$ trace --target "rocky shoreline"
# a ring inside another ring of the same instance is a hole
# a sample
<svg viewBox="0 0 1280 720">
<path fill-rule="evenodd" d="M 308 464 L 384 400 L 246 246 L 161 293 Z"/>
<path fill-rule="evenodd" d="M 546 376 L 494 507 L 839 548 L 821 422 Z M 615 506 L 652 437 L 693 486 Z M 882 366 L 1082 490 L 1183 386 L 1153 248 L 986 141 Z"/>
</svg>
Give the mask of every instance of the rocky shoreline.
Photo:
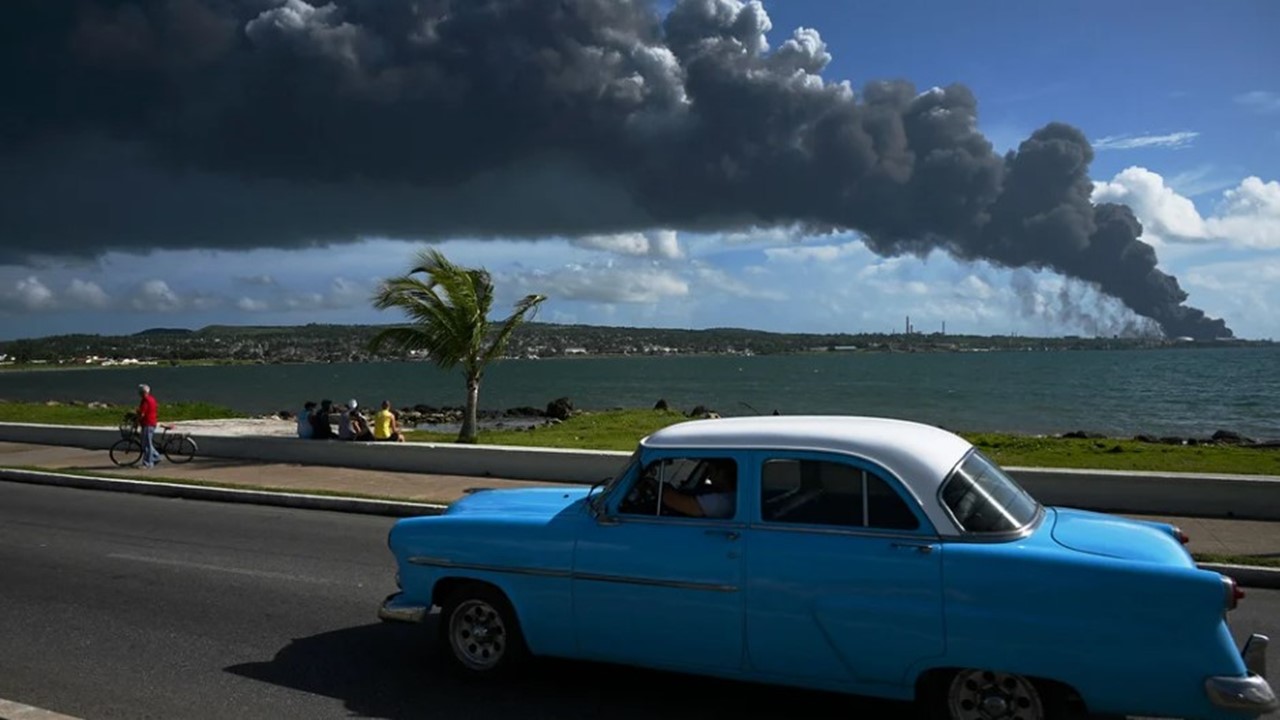
<svg viewBox="0 0 1280 720">
<path fill-rule="evenodd" d="M 509 408 L 505 410 L 481 410 L 476 414 L 481 429 L 527 429 L 538 426 L 557 424 L 572 417 L 591 412 L 575 408 L 570 398 L 562 397 L 549 402 L 545 409 L 528 406 Z M 1187 446 L 1230 446 L 1280 449 L 1280 439 L 1257 439 L 1244 436 L 1234 431 L 1220 429 L 1207 436 L 1161 436 L 1139 434 L 1126 439 L 1090 431 L 1078 430 L 1042 437 L 1069 439 L 1089 439 L 1106 440 L 1129 439 L 1141 443 Z M 456 430 L 462 424 L 464 407 L 434 407 L 422 404 L 396 409 L 397 416 L 402 427 L 437 431 Z M 701 404 L 686 412 L 670 407 L 666 400 L 659 399 L 652 410 L 676 411 L 691 419 L 719 418 L 721 414 Z M 289 411 L 283 410 L 275 415 L 282 419 L 292 419 L 296 416 Z M 344 408 L 335 407 L 335 414 Z"/>
<path fill-rule="evenodd" d="M 477 419 L 482 430 L 506 429 L 522 430 L 556 424 L 572 417 L 593 412 L 576 408 L 569 397 L 561 397 L 548 402 L 545 408 L 526 406 L 497 410 L 479 410 Z M 1162 436 L 1139 434 L 1126 438 L 1084 430 L 1037 436 L 1049 438 L 1111 440 L 1126 439 L 1149 444 L 1186 446 L 1231 446 L 1262 449 L 1280 449 L 1280 438 L 1265 439 L 1251 438 L 1231 430 L 1219 429 L 1207 436 Z M 401 427 L 442 432 L 456 431 L 462 424 L 464 408 L 453 406 L 435 407 L 423 403 L 395 409 Z M 181 421 L 184 427 L 218 428 L 227 432 L 239 425 L 255 428 L 249 434 L 269 429 L 269 434 L 291 434 L 297 413 L 283 409 L 269 415 L 225 420 L 195 420 Z M 721 418 L 720 413 L 701 404 L 685 412 L 671 407 L 665 399 L 659 399 L 651 409 L 678 412 L 690 419 Z M 47 405 L 76 405 L 93 408 L 110 408 L 109 404 L 98 402 L 68 402 L 47 401 Z M 332 419 L 335 424 L 346 406 L 334 405 Z M 995 433 L 1015 436 L 1019 433 Z"/>
</svg>

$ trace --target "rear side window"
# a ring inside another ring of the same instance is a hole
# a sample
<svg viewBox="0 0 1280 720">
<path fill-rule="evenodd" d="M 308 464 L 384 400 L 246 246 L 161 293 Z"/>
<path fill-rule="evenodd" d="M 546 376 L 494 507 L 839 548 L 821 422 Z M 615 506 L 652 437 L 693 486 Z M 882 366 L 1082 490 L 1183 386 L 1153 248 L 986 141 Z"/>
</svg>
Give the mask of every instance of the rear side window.
<svg viewBox="0 0 1280 720">
<path fill-rule="evenodd" d="M 992 461 L 975 450 L 961 463 L 944 484 L 940 493 L 941 501 L 950 511 L 963 531 L 976 533 L 1008 532 L 1023 528 L 1035 519 L 1039 510 L 1039 503 Z"/>
<path fill-rule="evenodd" d="M 848 464 L 828 461 L 801 459 L 773 459 L 765 462 L 762 470 L 761 495 L 762 520 L 769 522 L 899 530 L 913 530 L 919 528 L 919 521 L 898 493 L 879 474 Z"/>
</svg>

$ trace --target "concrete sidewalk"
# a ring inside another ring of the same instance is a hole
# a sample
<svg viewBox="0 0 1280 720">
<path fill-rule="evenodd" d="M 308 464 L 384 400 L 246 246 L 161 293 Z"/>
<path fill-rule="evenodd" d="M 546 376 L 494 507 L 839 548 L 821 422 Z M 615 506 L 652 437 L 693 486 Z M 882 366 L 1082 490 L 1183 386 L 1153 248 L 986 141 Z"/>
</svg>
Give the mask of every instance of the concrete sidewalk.
<svg viewBox="0 0 1280 720">
<path fill-rule="evenodd" d="M 178 465 L 162 461 L 155 469 L 121 468 L 112 464 L 106 451 L 57 446 L 0 442 L 0 467 L 63 471 L 109 478 L 127 478 L 154 481 L 211 483 L 227 487 L 298 493 L 338 494 L 424 504 L 447 505 L 476 489 L 541 486 L 558 486 L 554 483 L 499 478 L 412 473 L 197 457 L 190 463 Z M 1280 559 L 1280 522 L 1273 522 L 1160 516 L 1130 515 L 1134 517 L 1167 521 L 1180 526 L 1190 537 L 1189 549 L 1194 553 Z"/>
</svg>

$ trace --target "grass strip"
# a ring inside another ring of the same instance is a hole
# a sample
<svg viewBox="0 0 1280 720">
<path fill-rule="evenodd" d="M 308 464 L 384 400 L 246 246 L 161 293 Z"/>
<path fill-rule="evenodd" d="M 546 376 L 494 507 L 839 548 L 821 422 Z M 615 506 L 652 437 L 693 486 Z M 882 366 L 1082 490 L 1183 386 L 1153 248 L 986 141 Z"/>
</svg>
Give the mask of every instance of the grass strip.
<svg viewBox="0 0 1280 720">
<path fill-rule="evenodd" d="M 0 422 L 112 427 L 118 425 L 126 413 L 136 410 L 137 405 L 87 404 L 36 403 L 0 401 Z M 245 415 L 222 406 L 200 402 L 163 403 L 160 407 L 160 418 L 163 423 L 191 420 L 240 418 Z"/>
<path fill-rule="evenodd" d="M 1280 569 L 1280 557 L 1271 556 L 1238 555 L 1210 553 L 1193 553 L 1193 557 L 1197 562 L 1222 564 L 1239 565 Z"/>
</svg>

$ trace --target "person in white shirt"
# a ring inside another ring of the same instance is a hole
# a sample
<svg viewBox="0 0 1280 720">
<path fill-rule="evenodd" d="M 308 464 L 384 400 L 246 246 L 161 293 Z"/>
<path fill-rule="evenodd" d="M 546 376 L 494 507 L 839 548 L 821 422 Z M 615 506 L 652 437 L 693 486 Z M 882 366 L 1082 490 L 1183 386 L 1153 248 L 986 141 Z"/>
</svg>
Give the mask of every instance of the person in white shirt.
<svg viewBox="0 0 1280 720">
<path fill-rule="evenodd" d="M 705 479 L 706 489 L 701 492 L 693 492 L 683 491 L 672 488 L 663 488 L 661 496 L 663 505 L 668 508 L 688 517 L 699 517 L 724 519 L 733 517 L 736 509 L 736 464 L 731 461 L 716 460 L 709 463 L 709 469 Z"/>
</svg>

